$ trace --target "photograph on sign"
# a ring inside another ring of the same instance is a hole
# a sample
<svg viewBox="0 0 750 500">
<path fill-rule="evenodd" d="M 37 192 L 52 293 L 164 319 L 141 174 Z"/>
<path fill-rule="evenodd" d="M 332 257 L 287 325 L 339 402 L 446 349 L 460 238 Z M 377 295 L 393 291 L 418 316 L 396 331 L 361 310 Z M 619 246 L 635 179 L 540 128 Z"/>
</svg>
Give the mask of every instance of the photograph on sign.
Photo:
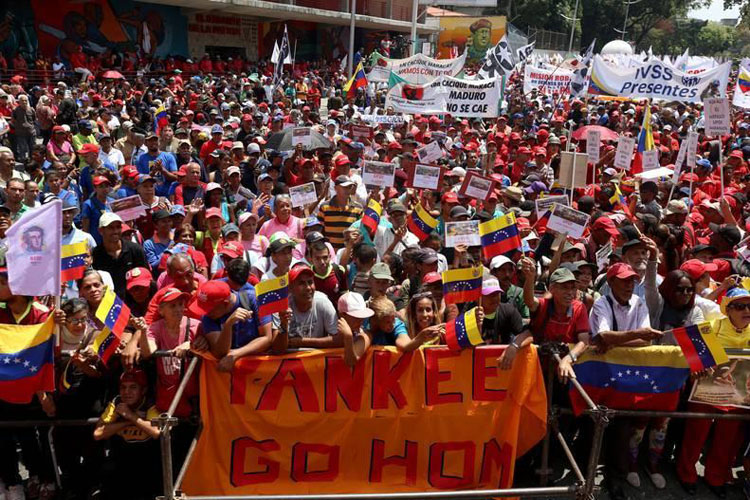
<svg viewBox="0 0 750 500">
<path fill-rule="evenodd" d="M 633 152 L 635 147 L 635 138 L 630 137 L 620 136 L 618 142 L 613 165 L 614 167 L 626 170 L 630 170 Z"/>
<path fill-rule="evenodd" d="M 582 238 L 589 219 L 589 215 L 571 208 L 565 205 L 555 204 L 551 213 L 547 228 L 561 233 L 565 233 L 570 237 L 576 239 Z"/>
<path fill-rule="evenodd" d="M 750 358 L 730 358 L 729 362 L 716 366 L 711 375 L 696 380 L 689 398 L 690 402 L 705 404 L 715 406 L 727 406 L 750 409 L 750 384 L 746 383 L 750 376 Z"/>
<path fill-rule="evenodd" d="M 433 141 L 421 148 L 416 151 L 419 162 L 424 163 L 431 163 L 435 162 L 441 158 L 443 154 L 442 149 L 437 141 Z"/>
<path fill-rule="evenodd" d="M 587 136 L 586 153 L 589 155 L 588 162 L 594 164 L 598 163 L 600 159 L 600 146 L 601 134 L 599 130 L 589 129 L 587 132 Z"/>
<path fill-rule="evenodd" d="M 651 149 L 653 150 L 643 151 L 642 154 L 642 166 L 644 171 L 654 170 L 660 167 L 659 162 L 659 149 Z"/>
<path fill-rule="evenodd" d="M 314 181 L 297 186 L 293 186 L 289 188 L 289 192 L 292 203 L 292 207 L 301 207 L 318 201 L 317 193 L 316 191 Z"/>
<path fill-rule="evenodd" d="M 581 153 L 574 154 L 573 152 L 561 152 L 560 171 L 558 183 L 563 187 L 586 187 L 586 182 L 588 167 L 588 155 Z M 575 174 L 573 174 L 573 159 L 575 155 Z M 573 185 L 570 184 L 572 180 Z"/>
<path fill-rule="evenodd" d="M 302 145 L 304 147 L 310 147 L 312 138 L 311 128 L 307 127 L 296 127 L 292 132 L 292 146 Z"/>
<path fill-rule="evenodd" d="M 407 184 L 410 187 L 420 189 L 439 190 L 441 185 L 442 177 L 444 169 L 440 167 L 420 164 L 416 164 L 410 171 L 410 177 Z"/>
<path fill-rule="evenodd" d="M 363 182 L 367 185 L 385 187 L 392 187 L 394 184 L 395 168 L 395 164 L 391 163 L 372 161 L 365 161 L 364 163 L 362 176 Z"/>
<path fill-rule="evenodd" d="M 536 210 L 537 217 L 541 217 L 545 213 L 552 208 L 555 203 L 565 205 L 569 205 L 569 197 L 566 195 L 555 195 L 542 198 L 538 198 L 535 200 Z"/>
<path fill-rule="evenodd" d="M 596 262 L 599 273 L 606 269 L 608 264 L 610 255 L 611 255 L 613 250 L 612 245 L 612 241 L 610 240 L 606 244 L 596 251 Z"/>
<path fill-rule="evenodd" d="M 110 209 L 125 221 L 131 221 L 146 215 L 146 207 L 141 200 L 140 195 L 136 194 L 128 197 L 122 198 L 109 202 Z"/>
<path fill-rule="evenodd" d="M 478 220 L 469 220 L 471 221 L 451 222 L 445 222 L 445 247 L 455 247 L 459 245 L 473 246 L 477 246 L 481 245 L 481 239 L 479 233 Z"/>
<path fill-rule="evenodd" d="M 489 178 L 483 177 L 475 172 L 469 171 L 465 177 L 459 191 L 459 195 L 468 196 L 480 200 L 486 200 L 491 192 L 494 184 L 493 180 Z"/>
<path fill-rule="evenodd" d="M 718 137 L 730 134 L 730 107 L 728 98 L 706 98 L 704 101 L 704 107 L 705 117 L 704 122 L 705 132 L 707 136 Z"/>
<path fill-rule="evenodd" d="M 352 138 L 356 141 L 362 141 L 362 139 L 371 140 L 373 137 L 373 130 L 371 127 L 364 125 L 356 125 L 352 124 L 350 130 Z"/>
</svg>

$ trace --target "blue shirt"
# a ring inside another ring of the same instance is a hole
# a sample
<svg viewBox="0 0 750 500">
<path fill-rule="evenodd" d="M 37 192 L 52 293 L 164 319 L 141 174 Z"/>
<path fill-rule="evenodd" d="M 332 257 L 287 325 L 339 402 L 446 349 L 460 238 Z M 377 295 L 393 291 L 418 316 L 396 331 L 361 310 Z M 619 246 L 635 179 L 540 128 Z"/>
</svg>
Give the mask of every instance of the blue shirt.
<svg viewBox="0 0 750 500">
<path fill-rule="evenodd" d="M 372 345 L 391 346 L 395 346 L 396 338 L 401 335 L 409 335 L 406 326 L 402 320 L 396 317 L 393 330 L 388 332 L 375 331 L 371 331 L 372 341 Z M 363 325 L 364 330 L 370 330 L 370 322 L 368 318 Z"/>
<path fill-rule="evenodd" d="M 83 192 L 86 196 L 90 195 L 94 190 L 92 174 L 93 174 L 91 167 L 87 165 L 81 170 L 79 184 Z M 114 173 L 117 179 L 119 179 L 119 174 L 117 168 L 112 163 L 107 160 L 102 161 L 102 165 L 106 168 Z"/>
<path fill-rule="evenodd" d="M 90 221 L 89 230 L 91 235 L 99 246 L 102 242 L 102 237 L 99 231 L 99 221 L 103 213 L 111 211 L 108 205 L 101 202 L 94 196 L 93 196 L 84 202 L 81 213 L 83 219 L 88 218 Z M 109 198 L 108 201 L 112 201 Z"/>
<path fill-rule="evenodd" d="M 236 349 L 246 345 L 259 336 L 259 327 L 269 323 L 272 319 L 271 315 L 259 319 L 257 303 L 254 290 L 249 290 L 242 293 L 247 297 L 250 307 L 250 309 L 253 313 L 251 318 L 246 320 L 236 322 L 232 328 L 232 332 L 231 349 Z M 204 333 L 216 332 L 220 332 L 223 325 L 234 311 L 241 306 L 240 298 L 238 293 L 233 291 L 235 306 L 223 316 L 216 320 L 204 315 L 201 321 Z"/>
<path fill-rule="evenodd" d="M 157 242 L 154 238 L 150 238 L 143 243 L 143 249 L 149 264 L 153 270 L 157 269 L 164 251 L 170 246 L 172 242 L 171 240 L 166 243 Z"/>
<path fill-rule="evenodd" d="M 149 153 L 145 153 L 140 156 L 137 161 L 136 166 L 140 174 L 150 174 L 151 167 L 154 161 L 160 160 L 168 172 L 175 172 L 178 170 L 175 158 L 171 153 L 165 152 L 160 152 L 159 155 L 155 156 Z M 157 181 L 155 188 L 157 196 L 168 196 L 169 186 L 162 173 L 159 173 L 154 176 Z"/>
<path fill-rule="evenodd" d="M 121 186 L 115 193 L 115 198 L 118 199 L 125 198 L 127 197 L 136 195 L 137 193 L 136 189 L 131 188 L 126 186 Z"/>
</svg>

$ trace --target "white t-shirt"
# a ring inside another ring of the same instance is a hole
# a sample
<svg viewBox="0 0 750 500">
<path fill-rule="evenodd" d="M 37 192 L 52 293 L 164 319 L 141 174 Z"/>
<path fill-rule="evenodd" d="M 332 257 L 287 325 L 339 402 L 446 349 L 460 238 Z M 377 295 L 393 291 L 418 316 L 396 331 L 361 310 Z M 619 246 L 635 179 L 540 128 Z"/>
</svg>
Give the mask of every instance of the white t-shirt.
<svg viewBox="0 0 750 500">
<path fill-rule="evenodd" d="M 315 291 L 312 306 L 308 311 L 302 312 L 298 310 L 294 303 L 293 297 L 290 294 L 289 301 L 289 306 L 293 312 L 291 320 L 288 327 L 288 337 L 317 338 L 322 338 L 331 335 L 337 335 L 337 316 L 336 311 L 333 305 L 326 295 L 319 291 Z M 273 328 L 280 331 L 280 319 L 278 314 L 273 314 Z"/>
</svg>

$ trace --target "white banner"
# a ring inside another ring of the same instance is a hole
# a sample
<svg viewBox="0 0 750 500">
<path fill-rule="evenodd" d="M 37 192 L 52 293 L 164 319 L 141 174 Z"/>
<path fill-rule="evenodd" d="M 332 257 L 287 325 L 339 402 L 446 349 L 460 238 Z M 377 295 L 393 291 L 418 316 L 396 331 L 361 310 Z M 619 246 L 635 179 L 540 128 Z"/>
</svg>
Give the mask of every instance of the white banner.
<svg viewBox="0 0 750 500">
<path fill-rule="evenodd" d="M 524 93 L 529 93 L 533 90 L 549 95 L 555 92 L 568 94 L 570 91 L 570 85 L 573 75 L 573 71 L 559 67 L 547 69 L 527 64 L 524 73 L 524 84 L 523 89 Z"/>
<path fill-rule="evenodd" d="M 377 82 L 387 82 L 391 71 L 409 83 L 422 85 L 430 82 L 441 76 L 455 76 L 463 69 L 466 58 L 466 52 L 455 59 L 435 59 L 420 53 L 414 55 L 404 59 L 380 59 L 368 75 L 368 81 Z"/>
<path fill-rule="evenodd" d="M 601 132 L 598 130 L 590 129 L 587 131 L 586 146 L 586 152 L 589 157 L 588 159 L 590 163 L 595 164 L 599 163 L 600 157 L 600 152 Z"/>
<path fill-rule="evenodd" d="M 732 105 L 746 109 L 750 109 L 750 70 L 745 67 L 740 67 L 740 69 L 734 91 L 734 95 Z"/>
<path fill-rule="evenodd" d="M 386 109 L 393 107 L 394 112 L 420 114 L 442 114 L 449 113 L 454 116 L 465 117 L 497 117 L 499 102 L 502 98 L 503 79 L 470 81 L 447 77 L 442 77 L 427 85 L 414 85 L 402 83 L 397 84 L 388 91 L 386 99 Z"/>
<path fill-rule="evenodd" d="M 369 114 L 365 115 L 360 115 L 360 119 L 365 122 L 380 124 L 398 125 L 403 124 L 405 120 L 403 115 L 380 115 Z"/>
<path fill-rule="evenodd" d="M 696 164 L 697 149 L 698 141 L 698 136 L 697 132 L 689 131 L 687 138 L 688 143 L 687 152 L 687 166 L 691 168 L 691 172 L 695 168 Z"/>
<path fill-rule="evenodd" d="M 731 63 L 725 63 L 714 68 L 695 75 L 684 73 L 665 63 L 655 58 L 631 68 L 617 68 L 606 63 L 598 54 L 594 59 L 588 93 L 595 96 L 624 97 L 633 99 L 646 98 L 661 99 L 670 101 L 691 102 L 702 102 L 704 93 L 714 81 L 719 81 L 719 90 L 722 97 L 726 96 L 726 89 Z"/>
<path fill-rule="evenodd" d="M 635 146 L 635 138 L 622 136 L 619 137 L 613 165 L 617 168 L 621 168 L 626 170 L 630 170 L 632 160 L 632 156 Z"/>
</svg>

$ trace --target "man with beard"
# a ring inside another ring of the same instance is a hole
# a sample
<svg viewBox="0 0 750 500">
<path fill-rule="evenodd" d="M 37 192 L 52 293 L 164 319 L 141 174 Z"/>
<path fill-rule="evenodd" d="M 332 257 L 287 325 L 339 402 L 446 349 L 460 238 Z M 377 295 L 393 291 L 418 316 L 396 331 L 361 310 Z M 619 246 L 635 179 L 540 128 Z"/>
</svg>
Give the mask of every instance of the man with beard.
<svg viewBox="0 0 750 500">
<path fill-rule="evenodd" d="M 170 184 L 177 179 L 177 167 L 175 159 L 173 155 L 169 153 L 160 151 L 159 146 L 159 137 L 155 134 L 151 133 L 146 138 L 147 153 L 140 156 L 136 164 L 139 173 L 146 175 L 150 175 L 157 181 L 156 188 L 156 192 L 158 196 L 167 196 Z"/>
<path fill-rule="evenodd" d="M 654 241 L 644 236 L 639 239 L 632 239 L 626 242 L 622 247 L 622 262 L 627 264 L 637 273 L 638 277 L 635 282 L 633 294 L 637 296 L 642 300 L 645 300 L 645 287 L 644 282 L 648 266 L 649 258 L 655 260 L 658 253 L 657 247 Z M 604 296 L 610 292 L 610 286 L 608 282 L 604 282 L 599 292 Z M 657 276 L 657 285 L 661 283 L 661 278 Z"/>
</svg>

